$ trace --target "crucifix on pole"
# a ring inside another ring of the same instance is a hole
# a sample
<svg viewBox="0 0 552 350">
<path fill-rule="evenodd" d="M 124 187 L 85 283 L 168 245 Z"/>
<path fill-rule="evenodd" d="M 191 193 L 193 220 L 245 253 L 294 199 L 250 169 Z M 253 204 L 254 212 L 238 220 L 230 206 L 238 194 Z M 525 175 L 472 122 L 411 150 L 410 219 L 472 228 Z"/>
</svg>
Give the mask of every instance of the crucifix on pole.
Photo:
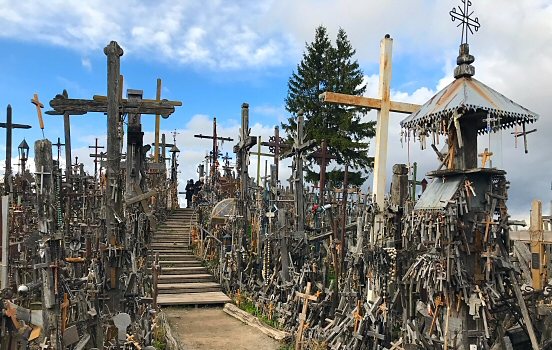
<svg viewBox="0 0 552 350">
<path fill-rule="evenodd" d="M 217 158 L 218 160 L 218 141 L 234 141 L 234 139 L 226 137 L 221 137 L 217 135 L 217 128 L 216 118 L 213 119 L 213 136 L 202 135 L 204 134 L 193 135 L 197 138 L 212 139 L 213 143 L 212 154 L 213 156 L 211 160 L 211 180 L 214 185 L 215 178 L 214 173 L 215 173 Z"/>
<path fill-rule="evenodd" d="M 332 155 L 327 149 L 326 141 L 324 138 L 322 141 L 321 147 L 311 154 L 312 157 L 315 158 L 320 167 L 320 198 L 319 205 L 324 205 L 325 184 L 326 166 L 330 163 L 332 159 L 336 159 L 336 156 Z"/>
<path fill-rule="evenodd" d="M 278 182 L 279 172 L 279 158 L 282 153 L 281 151 L 291 147 L 285 143 L 283 138 L 279 134 L 279 126 L 275 126 L 274 131 L 274 135 L 270 137 L 268 142 L 262 142 L 262 146 L 268 146 L 270 151 L 274 156 L 274 163 L 276 166 L 276 179 Z"/>
<path fill-rule="evenodd" d="M 7 108 L 6 123 L 0 123 L 0 128 L 6 128 L 6 155 L 5 164 L 4 187 L 4 191 L 5 195 L 9 195 L 11 188 L 11 168 L 12 146 L 12 133 L 13 129 L 31 129 L 31 125 L 17 124 L 12 123 L 12 107 L 8 104 Z"/>
<path fill-rule="evenodd" d="M 376 152 L 374 164 L 373 178 L 373 189 L 375 197 L 375 201 L 381 209 L 383 208 L 386 182 L 386 165 L 388 146 L 389 113 L 394 112 L 410 114 L 419 109 L 421 105 L 391 101 L 390 96 L 390 90 L 392 71 L 392 51 L 393 39 L 387 34 L 381 42 L 379 91 L 377 99 L 360 96 L 354 96 L 330 92 L 325 92 L 320 95 L 320 101 L 328 103 L 334 103 L 359 107 L 365 107 L 378 110 L 376 134 Z"/>
</svg>

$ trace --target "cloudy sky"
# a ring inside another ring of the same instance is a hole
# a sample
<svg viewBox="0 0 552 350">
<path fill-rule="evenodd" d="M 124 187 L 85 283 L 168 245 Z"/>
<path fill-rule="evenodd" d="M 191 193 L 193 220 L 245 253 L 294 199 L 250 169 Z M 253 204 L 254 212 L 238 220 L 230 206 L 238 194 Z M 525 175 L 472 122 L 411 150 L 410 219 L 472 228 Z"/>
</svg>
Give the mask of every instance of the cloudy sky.
<svg viewBox="0 0 552 350">
<path fill-rule="evenodd" d="M 168 120 L 162 120 L 162 128 L 169 140 L 174 129 L 180 150 L 181 180 L 197 177 L 196 168 L 210 146 L 210 141 L 193 139 L 192 135 L 198 133 L 209 134 L 212 130 L 212 119 L 217 118 L 220 135 L 237 139 L 241 103 L 250 103 L 252 133 L 267 139 L 274 127 L 287 117 L 284 107 L 288 78 L 301 59 L 306 42 L 312 42 L 317 25 L 326 25 L 333 41 L 340 26 L 347 32 L 368 84 L 366 96 L 377 97 L 380 40 L 388 33 L 394 38 L 392 92 L 393 100 L 422 104 L 451 81 L 460 39 L 460 30 L 447 13 L 454 7 L 462 4 L 460 0 L 312 1 L 226 1 L 158 0 L 136 1 L 0 0 L 0 115 L 10 103 L 14 112 L 14 122 L 32 124 L 32 130 L 14 132 L 14 147 L 26 136 L 30 145 L 42 136 L 31 97 L 36 93 L 45 105 L 66 88 L 70 97 L 91 99 L 92 95 L 106 93 L 106 59 L 102 49 L 113 39 L 125 50 L 121 63 L 121 72 L 125 77 L 125 88 L 142 89 L 146 98 L 155 98 L 156 78 L 163 79 L 162 98 L 184 102 Z M 552 0 L 472 0 L 472 8 L 481 23 L 480 31 L 469 37 L 471 53 L 475 56 L 476 78 L 542 117 L 536 125 L 538 132 L 529 136 L 529 154 L 524 154 L 522 146 L 516 149 L 510 130 L 479 140 L 480 149 L 491 146 L 493 165 L 506 169 L 511 185 L 509 207 L 514 216 L 525 216 L 533 199 L 543 199 L 545 211 L 549 208 L 552 168 L 548 155 L 552 125 L 548 113 L 552 108 L 548 82 L 552 76 Z M 391 115 L 388 169 L 395 163 L 418 162 L 421 174 L 436 167 L 438 163 L 432 150 L 419 151 L 419 143 L 401 145 L 399 122 L 406 115 Z M 96 136 L 105 146 L 106 118 L 101 113 L 72 117 L 73 154 L 91 170 L 88 145 L 92 145 Z M 62 117 L 45 115 L 45 136 L 54 141 L 63 136 Z M 151 115 L 142 117 L 146 141 L 153 142 L 154 119 Z M 223 152 L 232 152 L 232 143 L 224 143 Z M 288 177 L 287 168 L 282 166 L 281 181 Z M 251 174 L 256 174 L 256 160 L 252 159 Z M 1 159 L 5 158 L 3 144 L 0 148 Z"/>
</svg>

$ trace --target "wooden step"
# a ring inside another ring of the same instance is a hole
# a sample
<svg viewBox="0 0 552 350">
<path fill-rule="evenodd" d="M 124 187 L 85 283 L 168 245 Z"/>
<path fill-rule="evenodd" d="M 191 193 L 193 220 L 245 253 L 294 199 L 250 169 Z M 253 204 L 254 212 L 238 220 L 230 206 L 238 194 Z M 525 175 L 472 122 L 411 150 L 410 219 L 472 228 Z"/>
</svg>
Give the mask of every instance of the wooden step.
<svg viewBox="0 0 552 350">
<path fill-rule="evenodd" d="M 206 292 L 204 293 L 196 293 L 174 294 L 159 294 L 157 300 L 157 304 L 162 306 L 165 305 L 190 305 L 223 304 L 231 301 L 228 296 L 221 292 Z"/>
<path fill-rule="evenodd" d="M 166 248 L 168 249 L 151 248 L 151 254 L 152 256 L 156 254 L 154 253 L 159 253 L 161 258 L 164 254 L 178 254 L 187 252 L 188 253 L 190 252 L 189 248 L 171 248 L 173 249 Z"/>
<path fill-rule="evenodd" d="M 160 275 L 158 278 L 158 285 L 164 284 L 179 283 L 193 283 L 206 282 L 210 282 L 214 281 L 214 277 L 210 274 L 205 273 L 203 274 L 199 274 L 177 275 Z"/>
<path fill-rule="evenodd" d="M 160 253 L 159 257 L 160 261 L 164 262 L 165 261 L 197 261 L 197 258 L 190 252 L 183 251 L 183 253 L 182 254 L 178 254 L 168 253 L 162 254 Z"/>
<path fill-rule="evenodd" d="M 203 266 L 201 262 L 197 260 L 191 261 L 181 261 L 170 260 L 166 261 L 160 261 L 159 263 L 163 270 L 165 268 L 176 267 L 201 267 Z"/>
<path fill-rule="evenodd" d="M 177 283 L 159 284 L 159 293 L 162 294 L 189 293 L 210 292 L 220 291 L 221 289 L 220 285 L 215 282 L 197 282 L 193 283 Z"/>
<path fill-rule="evenodd" d="M 161 275 L 181 275 L 200 274 L 204 274 L 209 273 L 208 269 L 202 266 L 196 266 L 194 267 L 176 267 L 162 268 L 161 271 Z"/>
</svg>

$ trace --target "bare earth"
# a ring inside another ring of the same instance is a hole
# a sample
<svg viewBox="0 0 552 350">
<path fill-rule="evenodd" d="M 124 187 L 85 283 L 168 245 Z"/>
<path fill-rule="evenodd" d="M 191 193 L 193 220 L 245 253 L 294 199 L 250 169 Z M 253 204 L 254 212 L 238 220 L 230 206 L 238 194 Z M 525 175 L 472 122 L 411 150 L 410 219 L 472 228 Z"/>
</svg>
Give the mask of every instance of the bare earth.
<svg viewBox="0 0 552 350">
<path fill-rule="evenodd" d="M 273 339 L 260 332 L 258 329 L 251 327 L 223 312 L 222 307 L 213 307 L 211 308 L 191 308 L 187 309 L 169 308 L 165 309 L 174 336 L 179 338 L 186 346 L 185 350 L 260 350 L 278 350 L 283 346 Z"/>
</svg>

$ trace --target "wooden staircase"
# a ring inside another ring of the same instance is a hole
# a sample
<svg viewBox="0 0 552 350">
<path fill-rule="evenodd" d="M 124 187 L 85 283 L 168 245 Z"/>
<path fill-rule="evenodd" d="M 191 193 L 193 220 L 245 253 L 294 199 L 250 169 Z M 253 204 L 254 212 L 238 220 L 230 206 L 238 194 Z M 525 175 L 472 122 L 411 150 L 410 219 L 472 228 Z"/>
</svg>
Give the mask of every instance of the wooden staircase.
<svg viewBox="0 0 552 350">
<path fill-rule="evenodd" d="M 194 216 L 193 209 L 177 209 L 156 231 L 152 240 L 151 248 L 152 254 L 159 253 L 161 272 L 158 279 L 158 293 L 157 302 L 159 306 L 183 305 L 223 304 L 232 301 L 221 290 L 220 285 L 214 281 L 214 277 L 210 273 L 193 254 L 189 246 L 191 240 L 190 223 Z"/>
</svg>

